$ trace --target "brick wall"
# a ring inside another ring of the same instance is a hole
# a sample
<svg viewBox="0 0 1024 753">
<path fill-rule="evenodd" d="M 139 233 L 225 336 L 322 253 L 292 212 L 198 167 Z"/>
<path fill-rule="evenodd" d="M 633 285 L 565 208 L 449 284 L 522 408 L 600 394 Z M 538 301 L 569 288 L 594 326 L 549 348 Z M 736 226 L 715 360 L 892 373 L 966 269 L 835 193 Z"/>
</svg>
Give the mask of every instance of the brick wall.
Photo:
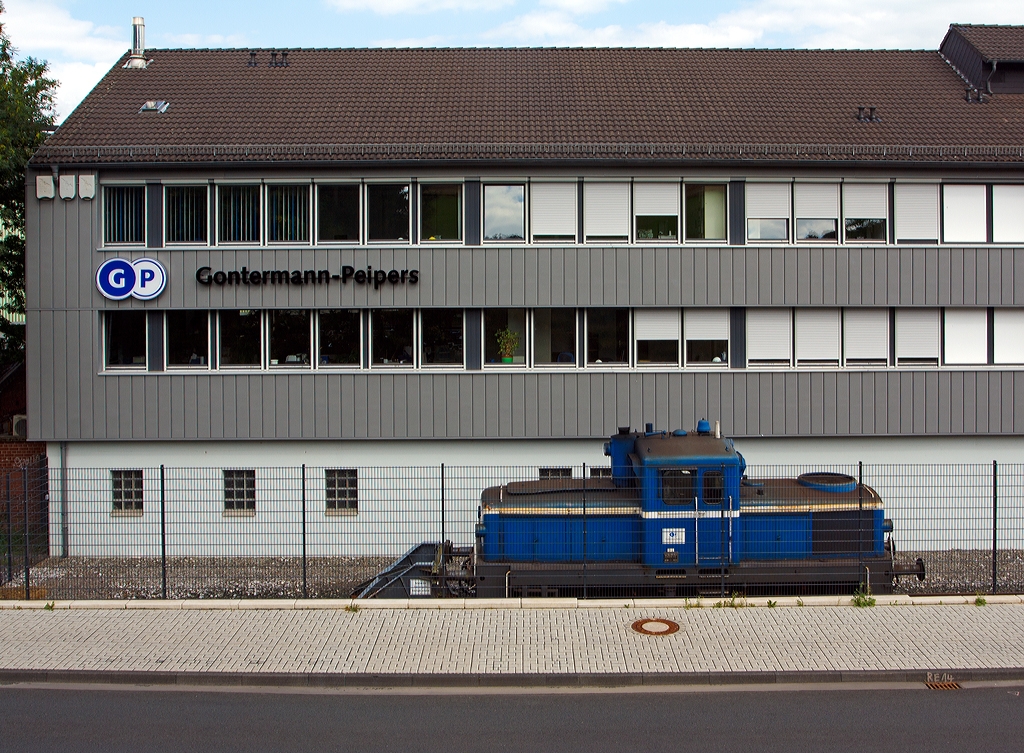
<svg viewBox="0 0 1024 753">
<path fill-rule="evenodd" d="M 22 467 L 30 460 L 46 453 L 46 444 L 41 442 L 28 442 L 22 439 L 0 437 L 0 473 Z"/>
</svg>

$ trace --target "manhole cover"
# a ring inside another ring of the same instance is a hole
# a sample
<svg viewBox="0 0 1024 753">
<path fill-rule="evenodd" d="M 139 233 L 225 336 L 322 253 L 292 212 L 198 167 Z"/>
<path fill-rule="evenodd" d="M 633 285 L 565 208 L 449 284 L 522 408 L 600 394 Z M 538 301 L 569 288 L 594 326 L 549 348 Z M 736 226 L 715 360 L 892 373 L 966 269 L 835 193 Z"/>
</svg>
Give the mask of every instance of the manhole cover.
<svg viewBox="0 0 1024 753">
<path fill-rule="evenodd" d="M 669 620 L 657 618 L 652 618 L 636 620 L 632 625 L 632 629 L 637 632 L 646 635 L 671 635 L 679 630 L 679 626 L 676 622 Z"/>
</svg>

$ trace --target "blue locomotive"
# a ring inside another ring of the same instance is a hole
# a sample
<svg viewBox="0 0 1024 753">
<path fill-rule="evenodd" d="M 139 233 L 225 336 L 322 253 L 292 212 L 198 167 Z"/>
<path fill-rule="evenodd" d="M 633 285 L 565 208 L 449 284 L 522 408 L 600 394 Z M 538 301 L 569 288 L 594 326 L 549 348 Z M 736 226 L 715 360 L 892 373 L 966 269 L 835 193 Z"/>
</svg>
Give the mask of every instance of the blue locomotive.
<svg viewBox="0 0 1024 753">
<path fill-rule="evenodd" d="M 623 428 L 605 444 L 605 454 L 611 458 L 610 475 L 586 478 L 552 478 L 508 483 L 482 490 L 475 547 L 454 547 L 449 543 L 420 545 L 356 592 L 359 596 L 474 595 L 481 597 L 580 596 L 686 596 L 742 594 L 890 592 L 899 575 L 925 576 L 923 561 L 901 566 L 895 563 L 891 521 L 884 517 L 883 502 L 875 490 L 842 473 L 806 473 L 794 479 L 752 479 L 745 477 L 746 463 L 732 442 L 702 418 L 695 431 L 656 431 L 650 423 L 642 433 Z"/>
</svg>

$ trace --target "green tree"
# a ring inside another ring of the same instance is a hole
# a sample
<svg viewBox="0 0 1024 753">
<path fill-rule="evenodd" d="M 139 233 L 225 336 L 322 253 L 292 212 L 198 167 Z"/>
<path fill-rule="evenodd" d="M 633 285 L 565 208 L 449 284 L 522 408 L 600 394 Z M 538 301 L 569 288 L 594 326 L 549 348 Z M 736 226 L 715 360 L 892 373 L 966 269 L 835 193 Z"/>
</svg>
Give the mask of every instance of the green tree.
<svg viewBox="0 0 1024 753">
<path fill-rule="evenodd" d="M 54 121 L 53 99 L 57 82 L 47 77 L 47 63 L 30 58 L 19 61 L 15 59 L 16 51 L 6 33 L 3 22 L 0 17 L 0 293 L 3 297 L 0 320 L 0 364 L 14 363 L 24 357 L 24 325 L 10 321 L 9 316 L 23 315 L 25 311 L 25 176 L 27 163 L 34 152 L 52 130 Z M 5 11 L 0 1 L 0 15 Z"/>
</svg>

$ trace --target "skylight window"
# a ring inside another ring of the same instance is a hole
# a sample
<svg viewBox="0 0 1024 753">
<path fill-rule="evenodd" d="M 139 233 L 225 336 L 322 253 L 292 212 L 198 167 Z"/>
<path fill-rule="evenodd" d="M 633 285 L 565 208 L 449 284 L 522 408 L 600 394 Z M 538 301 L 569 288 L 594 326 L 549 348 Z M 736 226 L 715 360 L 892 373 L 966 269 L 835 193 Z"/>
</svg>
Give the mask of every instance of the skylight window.
<svg viewBox="0 0 1024 753">
<path fill-rule="evenodd" d="M 162 100 L 149 100 L 144 103 L 138 112 L 157 112 L 162 113 L 166 112 L 169 107 L 169 102 Z"/>
</svg>

